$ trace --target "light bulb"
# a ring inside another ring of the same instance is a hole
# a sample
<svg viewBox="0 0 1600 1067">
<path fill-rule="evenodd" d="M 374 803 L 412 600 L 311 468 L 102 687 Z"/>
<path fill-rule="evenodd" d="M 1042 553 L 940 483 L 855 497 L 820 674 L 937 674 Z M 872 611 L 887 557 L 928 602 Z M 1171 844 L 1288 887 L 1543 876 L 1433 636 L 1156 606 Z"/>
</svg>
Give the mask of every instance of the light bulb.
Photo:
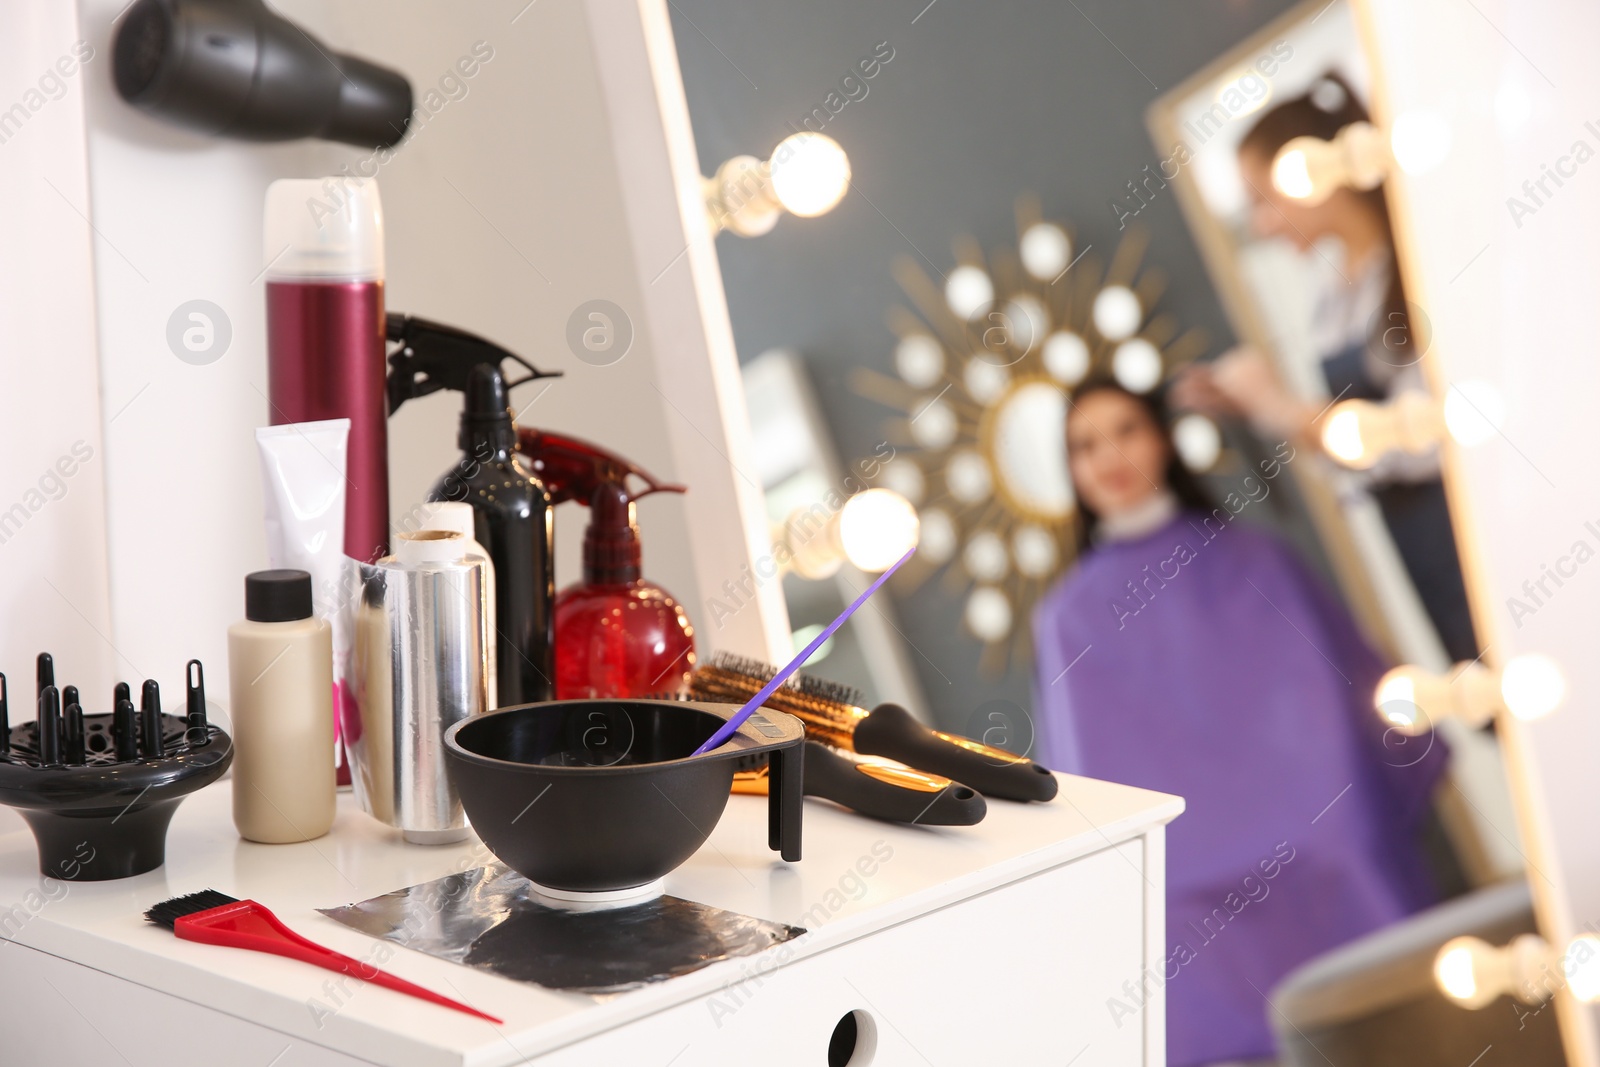
<svg viewBox="0 0 1600 1067">
<path fill-rule="evenodd" d="M 897 346 L 895 356 L 896 369 L 902 378 L 909 384 L 918 388 L 929 388 L 943 378 L 945 359 L 943 348 L 936 339 L 926 333 L 912 333 L 901 339 Z"/>
<path fill-rule="evenodd" d="M 857 494 L 847 501 L 839 514 L 838 539 L 846 558 L 858 569 L 871 573 L 885 571 L 917 545 L 920 525 L 916 510 L 906 498 L 889 489 L 872 488 Z"/>
<path fill-rule="evenodd" d="M 1013 619 L 1012 606 L 1004 592 L 991 586 L 979 586 L 970 593 L 964 611 L 964 619 L 973 634 L 988 644 L 1004 639 L 1009 634 Z"/>
<path fill-rule="evenodd" d="M 1342 464 L 1357 469 L 1369 469 L 1390 451 L 1421 454 L 1436 446 L 1445 430 L 1440 406 L 1428 395 L 1420 392 L 1403 392 L 1386 402 L 1378 403 L 1365 400 L 1345 400 L 1334 405 L 1327 417 L 1321 434 L 1324 450 Z"/>
<path fill-rule="evenodd" d="M 921 514 L 919 557 L 935 564 L 943 564 L 951 559 L 957 547 L 958 537 L 953 519 L 943 509 L 931 508 Z"/>
<path fill-rule="evenodd" d="M 1273 163 L 1271 170 L 1271 182 L 1278 192 L 1287 197 L 1300 200 L 1310 199 L 1315 191 L 1311 175 L 1307 150 L 1304 146 L 1296 147 L 1292 145 L 1279 152 Z"/>
<path fill-rule="evenodd" d="M 862 571 L 881 573 L 918 544 L 920 523 L 915 507 L 902 495 L 886 488 L 872 488 L 852 496 L 838 511 L 829 515 L 823 504 L 796 508 L 774 536 L 775 544 L 788 550 L 783 564 L 805 580 L 821 580 L 835 575 L 846 560 Z"/>
<path fill-rule="evenodd" d="M 986 407 L 998 400 L 1010 383 L 1010 373 L 1005 367 L 988 362 L 980 351 L 969 358 L 963 371 L 962 378 L 966 390 L 975 401 Z"/>
<path fill-rule="evenodd" d="M 1565 683 L 1557 665 L 1544 655 L 1521 655 L 1510 660 L 1501 671 L 1493 671 L 1477 661 L 1456 665 L 1448 676 L 1436 674 L 1414 665 L 1403 665 L 1386 672 L 1374 691 L 1374 707 L 1388 724 L 1403 733 L 1414 736 L 1431 730 L 1437 722 L 1453 717 L 1474 729 L 1487 725 L 1502 708 L 1524 721 L 1539 718 L 1557 708 L 1565 695 Z"/>
<path fill-rule="evenodd" d="M 1361 432 L 1361 420 L 1357 409 L 1336 407 L 1329 415 L 1322 431 L 1322 443 L 1325 451 L 1345 465 L 1354 467 L 1360 465 L 1367 455 Z"/>
<path fill-rule="evenodd" d="M 1204 414 L 1190 413 L 1178 418 L 1172 429 L 1174 446 L 1185 466 L 1190 470 L 1198 473 L 1210 470 L 1220 457 L 1222 446 L 1221 434 L 1215 423 Z"/>
<path fill-rule="evenodd" d="M 1600 938 L 1590 932 L 1576 936 L 1570 943 L 1562 961 L 1562 969 L 1571 992 L 1575 998 L 1585 1003 L 1600 1001 Z"/>
<path fill-rule="evenodd" d="M 1143 311 L 1135 293 L 1125 285 L 1113 285 L 1101 290 L 1096 296 L 1092 306 L 1091 319 L 1100 335 L 1110 341 L 1120 341 L 1131 337 L 1138 328 L 1142 319 Z"/>
<path fill-rule="evenodd" d="M 924 497 L 926 490 L 926 482 L 922 471 L 911 459 L 901 457 L 889 461 L 880 471 L 880 479 L 884 487 L 898 493 L 913 504 L 919 503 Z"/>
<path fill-rule="evenodd" d="M 1512 996 L 1526 1004 L 1539 1004 L 1549 997 L 1557 984 L 1553 964 L 1559 966 L 1547 944 L 1536 934 L 1522 934 L 1503 947 L 1493 946 L 1476 937 L 1462 936 L 1448 941 L 1436 955 L 1433 970 L 1435 981 L 1440 991 L 1467 1009 L 1481 1009 L 1503 996 Z"/>
<path fill-rule="evenodd" d="M 919 446 L 932 451 L 941 451 L 951 445 L 958 435 L 959 425 L 957 415 L 937 397 L 925 405 L 909 422 L 909 431 L 912 438 Z"/>
<path fill-rule="evenodd" d="M 994 583 L 1003 579 L 1009 569 L 1010 559 L 1004 543 L 998 534 L 990 530 L 980 530 L 970 537 L 963 551 L 963 564 L 975 580 L 987 583 Z"/>
<path fill-rule="evenodd" d="M 1490 948 L 1477 938 L 1463 937 L 1448 942 L 1437 955 L 1434 966 L 1434 975 L 1437 985 L 1446 995 L 1468 1007 L 1481 1007 L 1492 1001 L 1498 994 L 1491 994 L 1486 998 L 1481 995 L 1477 971 L 1481 950 Z"/>
<path fill-rule="evenodd" d="M 1274 157 L 1271 172 L 1272 185 L 1284 196 L 1313 205 L 1321 203 L 1340 188 L 1368 190 L 1378 187 L 1388 172 L 1392 159 L 1386 137 L 1369 122 L 1355 122 L 1341 128 L 1331 142 L 1312 136 L 1297 137 L 1287 142 Z"/>
<path fill-rule="evenodd" d="M 1527 721 L 1538 719 L 1548 714 L 1560 705 L 1566 693 L 1566 683 L 1559 668 L 1553 660 L 1543 655 L 1526 654 L 1515 657 L 1507 662 L 1501 673 L 1500 691 L 1506 707 L 1517 718 Z"/>
<path fill-rule="evenodd" d="M 994 298 L 993 283 L 985 272 L 976 266 L 964 265 L 953 269 L 947 278 L 945 292 L 947 305 L 959 317 L 969 321 L 975 319 L 992 305 Z"/>
<path fill-rule="evenodd" d="M 766 164 L 752 156 L 742 155 L 730 158 L 721 165 L 713 178 L 705 180 L 706 209 L 713 233 L 725 229 L 744 237 L 762 236 L 773 229 L 782 214 L 782 208 L 771 196 L 770 178 Z"/>
<path fill-rule="evenodd" d="M 945 474 L 946 485 L 952 497 L 960 503 L 972 505 L 986 501 L 992 490 L 992 481 L 988 461 L 976 451 L 969 449 L 962 449 L 952 453 L 947 464 Z"/>
<path fill-rule="evenodd" d="M 798 654 L 803 650 L 827 628 L 820 624 L 811 624 L 792 631 L 792 646 L 794 654 Z M 835 645 L 836 637 L 829 637 L 806 662 L 807 668 L 813 668 L 830 654 Z"/>
<path fill-rule="evenodd" d="M 1029 227 L 1023 234 L 1019 243 L 1019 252 L 1025 268 L 1030 275 L 1039 281 L 1052 282 L 1068 265 L 1071 252 L 1070 238 L 1061 227 L 1052 223 L 1040 222 Z"/>
<path fill-rule="evenodd" d="M 1048 577 L 1056 568 L 1059 557 L 1056 541 L 1046 529 L 1032 524 L 1026 524 L 1019 527 L 1013 536 L 1012 551 L 1018 571 L 1023 575 L 1034 578 Z"/>
<path fill-rule="evenodd" d="M 1052 378 L 1066 385 L 1075 385 L 1085 377 L 1090 369 L 1091 359 L 1087 343 L 1078 335 L 1069 331 L 1059 331 L 1046 338 L 1043 350 L 1043 361 L 1046 369 Z"/>
<path fill-rule="evenodd" d="M 826 213 L 840 202 L 848 189 L 851 173 L 849 161 L 843 149 L 831 138 L 820 133 L 800 132 L 783 139 L 775 149 L 770 165 L 773 194 L 785 209 L 798 216 L 813 217 Z"/>
<path fill-rule="evenodd" d="M 1432 729 L 1436 721 L 1459 715 L 1463 710 L 1456 696 L 1467 697 L 1466 686 L 1458 692 L 1453 691 L 1449 680 L 1414 665 L 1402 665 L 1387 672 L 1377 685 L 1373 699 L 1376 710 L 1389 726 L 1408 736 L 1417 736 Z M 1493 713 L 1492 703 L 1485 718 Z"/>
<path fill-rule="evenodd" d="M 1048 311 L 1036 296 L 1029 294 L 1021 294 L 1006 302 L 1003 309 L 1002 328 L 1004 339 L 1018 352 L 1026 354 L 1038 347 L 1050 328 Z M 985 348 L 990 348 L 990 333 L 985 331 Z M 992 353 L 985 353 L 984 358 L 992 362 L 997 356 Z"/>
<path fill-rule="evenodd" d="M 1138 394 L 1147 393 L 1160 383 L 1163 372 L 1163 364 L 1159 350 L 1150 342 L 1142 338 L 1133 338 L 1119 344 L 1112 358 L 1112 372 L 1118 383 L 1131 392 Z"/>
<path fill-rule="evenodd" d="M 1377 689 L 1375 701 L 1381 711 L 1385 704 L 1397 702 L 1410 703 L 1414 704 L 1416 700 L 1416 685 L 1414 679 L 1404 672 L 1408 668 L 1397 668 L 1384 676 Z"/>
</svg>

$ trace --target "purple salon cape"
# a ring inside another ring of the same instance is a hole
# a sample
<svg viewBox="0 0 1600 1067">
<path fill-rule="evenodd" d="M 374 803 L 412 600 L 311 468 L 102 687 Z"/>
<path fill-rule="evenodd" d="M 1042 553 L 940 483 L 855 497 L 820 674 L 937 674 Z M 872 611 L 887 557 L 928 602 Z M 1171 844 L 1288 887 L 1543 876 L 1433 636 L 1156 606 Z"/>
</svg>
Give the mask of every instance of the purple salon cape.
<svg viewBox="0 0 1600 1067">
<path fill-rule="evenodd" d="M 1042 602 L 1034 617 L 1038 758 L 1054 769 L 1180 795 L 1188 806 L 1167 831 L 1167 949 L 1161 974 L 1133 975 L 1105 1008 L 1121 1025 L 1136 1025 L 1149 989 L 1166 988 L 1169 1062 L 1178 1067 L 1272 1055 L 1267 994 L 1296 965 L 1435 902 L 1436 896 L 1418 841 L 1432 790 L 1448 762 L 1443 739 L 1386 732 L 1370 701 L 1383 667 L 1346 612 L 1282 545 L 1219 509 L 1212 515 L 1185 511 L 1146 537 L 1096 547 Z"/>
</svg>

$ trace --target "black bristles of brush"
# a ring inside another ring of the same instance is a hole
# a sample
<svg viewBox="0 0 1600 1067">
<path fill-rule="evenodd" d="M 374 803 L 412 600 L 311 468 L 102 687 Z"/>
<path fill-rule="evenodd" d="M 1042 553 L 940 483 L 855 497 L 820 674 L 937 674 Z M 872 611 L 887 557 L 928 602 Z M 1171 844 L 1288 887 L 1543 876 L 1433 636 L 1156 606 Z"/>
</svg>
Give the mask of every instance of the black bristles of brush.
<svg viewBox="0 0 1600 1067">
<path fill-rule="evenodd" d="M 238 903 L 238 899 L 214 890 L 207 889 L 166 900 L 155 905 L 144 913 L 145 920 L 173 930 L 178 919 L 229 904 Z"/>
<path fill-rule="evenodd" d="M 785 685 L 790 688 L 814 698 L 855 707 L 865 706 L 865 695 L 854 687 L 796 672 Z M 777 669 L 763 661 L 727 652 L 718 652 L 712 658 L 712 666 L 737 674 L 768 681 L 777 673 Z"/>
</svg>

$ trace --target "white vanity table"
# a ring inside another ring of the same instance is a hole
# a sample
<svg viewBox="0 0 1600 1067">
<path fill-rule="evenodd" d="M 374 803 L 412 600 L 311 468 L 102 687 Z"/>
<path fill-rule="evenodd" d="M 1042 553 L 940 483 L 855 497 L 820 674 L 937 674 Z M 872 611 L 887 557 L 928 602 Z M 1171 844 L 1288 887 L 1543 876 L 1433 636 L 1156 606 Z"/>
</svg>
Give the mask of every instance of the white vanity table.
<svg viewBox="0 0 1600 1067">
<path fill-rule="evenodd" d="M 861 1012 L 855 1065 L 1072 1062 L 1081 1067 L 1164 1065 L 1164 1003 L 1158 991 L 1144 1012 L 1114 1020 L 1106 1002 L 1163 960 L 1164 825 L 1183 810 L 1180 798 L 1064 775 L 1058 800 L 1041 806 L 992 801 L 986 821 L 973 828 L 913 828 L 869 821 L 815 800 L 806 805 L 805 859 L 789 866 L 766 848 L 766 800 L 736 795 L 707 845 L 666 881 L 668 893 L 764 918 L 811 926 L 780 967 L 766 954 L 716 964 L 686 976 L 610 997 L 551 992 L 395 946 L 384 969 L 505 1019 L 500 1027 L 374 987 L 336 989 L 340 976 L 289 960 L 185 942 L 141 919 L 158 900 L 205 888 L 259 900 L 304 935 L 354 957 L 371 959 L 378 942 L 316 913 L 490 861 L 478 841 L 437 848 L 406 846 L 342 795 L 335 831 L 314 843 L 270 847 L 242 842 L 230 822 L 230 782 L 217 783 L 186 800 L 171 826 L 165 867 L 128 880 L 78 884 L 40 879 L 33 841 L 24 828 L 0 842 L 0 990 L 8 1021 L 0 1035 L 0 1063 L 327 1067 L 375 1063 L 400 1067 L 637 1065 L 826 1065 L 829 1038 L 843 1015 Z"/>
</svg>

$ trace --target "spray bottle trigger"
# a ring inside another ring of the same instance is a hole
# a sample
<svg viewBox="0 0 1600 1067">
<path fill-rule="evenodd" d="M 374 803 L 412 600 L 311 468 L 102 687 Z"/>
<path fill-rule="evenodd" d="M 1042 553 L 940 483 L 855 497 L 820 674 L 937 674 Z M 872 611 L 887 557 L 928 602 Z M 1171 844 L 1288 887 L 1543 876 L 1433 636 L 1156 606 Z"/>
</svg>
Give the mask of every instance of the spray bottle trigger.
<svg viewBox="0 0 1600 1067">
<path fill-rule="evenodd" d="M 572 500 L 591 507 L 596 488 L 609 483 L 623 486 L 629 504 L 656 492 L 687 493 L 687 486 L 662 481 L 636 464 L 614 453 L 582 440 L 519 426 L 518 446 L 550 493 L 552 505 Z M 644 483 L 644 488 L 636 492 L 627 486 L 630 478 L 636 478 Z"/>
<path fill-rule="evenodd" d="M 538 379 L 562 376 L 562 372 L 543 372 L 518 355 L 482 337 L 454 327 L 398 313 L 388 313 L 385 323 L 386 339 L 399 345 L 388 356 L 389 370 L 386 381 L 390 416 L 406 401 L 446 389 L 464 392 L 472 369 L 479 364 L 489 364 L 499 368 L 508 359 L 528 372 L 523 377 L 505 381 L 507 389 Z"/>
</svg>

